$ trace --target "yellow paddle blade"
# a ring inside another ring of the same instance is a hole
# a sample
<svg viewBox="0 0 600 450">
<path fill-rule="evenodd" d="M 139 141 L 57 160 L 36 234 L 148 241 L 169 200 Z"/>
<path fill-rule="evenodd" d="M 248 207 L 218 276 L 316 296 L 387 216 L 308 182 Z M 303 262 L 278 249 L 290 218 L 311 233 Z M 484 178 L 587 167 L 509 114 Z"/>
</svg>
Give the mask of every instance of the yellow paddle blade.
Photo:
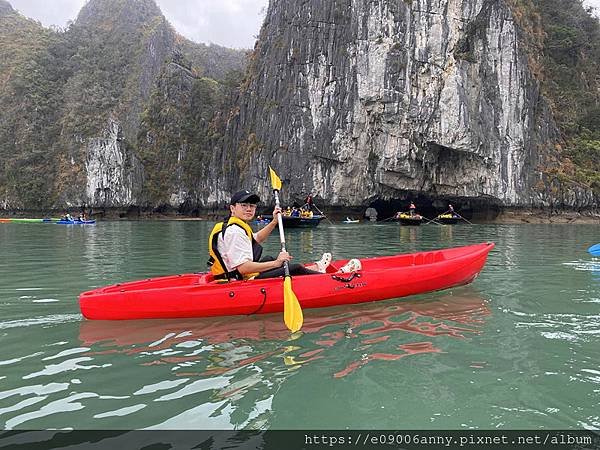
<svg viewBox="0 0 600 450">
<path fill-rule="evenodd" d="M 282 183 L 280 179 L 273 169 L 269 167 L 271 182 L 272 188 L 275 190 L 281 190 Z"/>
<path fill-rule="evenodd" d="M 307 361 L 305 360 L 296 361 L 294 356 L 284 356 L 284 364 L 289 367 L 300 368 L 298 367 L 303 364 Z"/>
<path fill-rule="evenodd" d="M 303 313 L 297 298 L 292 289 L 291 281 L 291 277 L 285 277 L 284 282 L 284 321 L 287 327 L 294 333 L 300 330 L 303 324 Z"/>
</svg>

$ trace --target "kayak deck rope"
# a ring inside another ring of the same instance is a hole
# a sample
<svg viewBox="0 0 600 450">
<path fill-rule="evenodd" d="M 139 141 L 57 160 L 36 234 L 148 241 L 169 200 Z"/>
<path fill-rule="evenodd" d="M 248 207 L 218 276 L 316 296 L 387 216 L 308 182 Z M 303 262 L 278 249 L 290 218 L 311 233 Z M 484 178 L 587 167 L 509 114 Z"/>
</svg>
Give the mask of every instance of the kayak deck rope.
<svg viewBox="0 0 600 450">
<path fill-rule="evenodd" d="M 344 284 L 344 288 L 350 289 L 354 289 L 357 285 L 351 284 L 351 281 L 355 278 L 360 278 L 361 274 L 354 272 L 351 275 L 345 278 L 340 276 L 332 275 L 332 278 L 337 281 L 345 283 Z"/>
<path fill-rule="evenodd" d="M 351 281 L 355 278 L 360 278 L 362 274 L 354 272 L 350 275 L 351 276 L 345 277 L 334 275 L 332 275 L 332 279 L 342 282 L 347 283 Z"/>
<path fill-rule="evenodd" d="M 263 307 L 265 305 L 267 297 L 267 292 L 265 288 L 261 288 L 260 292 L 263 294 L 263 300 L 261 304 L 256 310 L 251 313 L 247 314 L 248 316 L 257 314 Z"/>
</svg>

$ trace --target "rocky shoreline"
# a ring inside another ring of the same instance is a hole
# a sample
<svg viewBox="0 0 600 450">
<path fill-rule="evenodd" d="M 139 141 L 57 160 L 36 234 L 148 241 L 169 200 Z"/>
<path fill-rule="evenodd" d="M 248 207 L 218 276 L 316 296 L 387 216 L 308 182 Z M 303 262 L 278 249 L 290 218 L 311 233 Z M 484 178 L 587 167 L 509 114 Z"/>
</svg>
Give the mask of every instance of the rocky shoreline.
<svg viewBox="0 0 600 450">
<path fill-rule="evenodd" d="M 464 215 L 468 221 L 478 224 L 600 224 L 600 212 L 591 210 L 577 211 L 564 210 L 518 209 L 505 208 L 494 212 L 486 211 L 474 211 L 468 215 Z M 91 211 L 88 217 L 99 220 L 170 220 L 191 221 L 218 220 L 224 217 L 226 213 L 226 208 L 196 211 L 192 214 L 183 214 L 175 210 L 164 210 L 158 211 L 135 209 L 122 210 L 118 209 Z M 324 214 L 333 222 L 341 222 L 348 216 L 357 219 L 365 220 L 363 208 L 336 208 L 323 207 Z M 33 218 L 60 217 L 65 212 L 51 211 L 21 210 L 8 211 L 0 209 L 0 219 L 7 218 Z M 378 221 L 383 221 L 388 218 L 383 214 Z"/>
<path fill-rule="evenodd" d="M 600 224 L 600 215 L 598 212 L 586 211 L 582 212 L 576 211 L 559 211 L 537 210 L 506 210 L 501 212 L 498 216 L 492 223 L 507 224 L 525 224 L 529 223 L 534 224 L 540 224 L 544 223 L 551 224 Z"/>
</svg>

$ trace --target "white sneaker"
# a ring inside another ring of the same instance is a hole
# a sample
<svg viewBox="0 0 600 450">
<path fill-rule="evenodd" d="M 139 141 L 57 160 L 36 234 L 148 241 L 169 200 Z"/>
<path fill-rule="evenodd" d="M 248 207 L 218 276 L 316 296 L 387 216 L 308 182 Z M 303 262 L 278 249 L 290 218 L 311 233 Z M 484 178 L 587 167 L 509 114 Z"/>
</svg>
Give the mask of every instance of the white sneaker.
<svg viewBox="0 0 600 450">
<path fill-rule="evenodd" d="M 359 259 L 351 259 L 339 270 L 344 273 L 354 272 L 358 271 L 362 269 L 362 265 Z"/>
<path fill-rule="evenodd" d="M 332 254 L 327 252 L 322 254 L 322 256 L 320 260 L 315 262 L 319 272 L 324 273 L 325 273 L 327 268 L 330 264 L 332 260 Z"/>
</svg>

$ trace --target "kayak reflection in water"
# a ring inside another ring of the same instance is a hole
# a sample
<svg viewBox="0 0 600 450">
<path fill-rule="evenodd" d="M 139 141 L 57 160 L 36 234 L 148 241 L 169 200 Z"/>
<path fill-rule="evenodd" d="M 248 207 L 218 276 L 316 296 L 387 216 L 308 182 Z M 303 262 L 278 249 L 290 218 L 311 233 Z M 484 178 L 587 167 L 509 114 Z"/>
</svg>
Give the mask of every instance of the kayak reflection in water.
<svg viewBox="0 0 600 450">
<path fill-rule="evenodd" d="M 232 195 L 230 202 L 230 215 L 223 221 L 216 224 L 209 237 L 209 266 L 216 279 L 229 280 L 233 279 L 270 278 L 285 276 L 283 265 L 285 261 L 290 261 L 293 257 L 286 251 L 281 251 L 276 258 L 269 256 L 262 257 L 263 249 L 261 245 L 269 236 L 278 224 L 281 208 L 275 207 L 273 211 L 274 219 L 259 231 L 254 233 L 249 224 L 256 212 L 256 206 L 260 200 L 259 196 L 247 190 L 241 190 Z M 308 275 L 325 273 L 332 259 L 331 253 L 324 253 L 321 259 L 313 264 L 305 266 L 297 263 L 289 264 L 290 275 Z M 352 259 L 348 264 L 353 261 L 351 270 L 360 270 L 360 262 Z"/>
</svg>

